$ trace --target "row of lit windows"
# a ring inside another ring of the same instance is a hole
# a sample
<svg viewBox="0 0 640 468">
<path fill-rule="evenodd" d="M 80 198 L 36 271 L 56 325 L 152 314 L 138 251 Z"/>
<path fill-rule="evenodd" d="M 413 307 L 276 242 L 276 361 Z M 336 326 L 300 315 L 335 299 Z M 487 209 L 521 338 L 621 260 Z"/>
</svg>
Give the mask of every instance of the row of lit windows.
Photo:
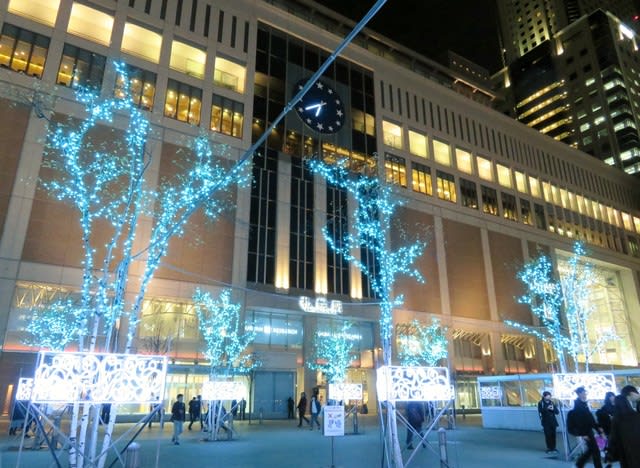
<svg viewBox="0 0 640 468">
<path fill-rule="evenodd" d="M 622 236 L 615 227 L 606 221 L 598 220 L 585 214 L 573 213 L 547 202 L 547 214 L 545 218 L 545 207 L 538 203 L 532 203 L 527 199 L 519 198 L 520 209 L 515 195 L 502 191 L 498 199 L 498 190 L 481 184 L 479 194 L 476 182 L 460 177 L 457 182 L 453 175 L 440 170 L 435 170 L 435 183 L 437 198 L 457 204 L 459 198 L 462 206 L 474 209 L 480 209 L 485 213 L 529 225 L 565 236 L 580 239 L 590 243 L 626 253 L 626 245 L 622 246 Z M 411 162 L 411 188 L 416 192 L 431 196 L 433 195 L 433 181 L 430 167 L 416 162 Z M 386 153 L 385 158 L 385 177 L 387 182 L 407 188 L 406 169 L 406 162 L 404 158 Z M 636 238 L 629 236 L 627 240 L 630 254 L 634 256 L 640 256 L 640 247 Z M 549 186 L 552 192 L 554 187 Z"/>
<path fill-rule="evenodd" d="M 41 78 L 48 48 L 48 38 L 16 27 L 9 24 L 4 24 L 0 38 L 0 66 L 5 66 L 19 72 L 26 72 Z M 57 84 L 71 87 L 82 86 L 101 87 L 106 61 L 104 56 L 67 44 L 64 48 L 57 76 Z M 194 125 L 199 125 L 201 117 L 202 90 L 169 78 L 167 86 L 164 110 L 165 116 Z M 214 94 L 212 100 L 210 130 L 242 139 L 244 116 L 244 104 Z M 135 104 L 146 110 L 151 110 L 154 102 L 156 86 L 156 74 L 129 65 L 128 72 L 130 94 Z M 116 83 L 115 96 L 124 96 L 123 76 L 119 76 Z"/>
<path fill-rule="evenodd" d="M 72 6 L 67 32 L 107 47 L 111 46 L 114 20 L 113 16 L 75 1 Z M 162 45 L 162 35 L 127 21 L 124 28 L 121 46 L 122 51 L 156 64 L 159 63 Z M 177 40 L 173 40 L 169 64 L 170 68 L 200 79 L 204 79 L 207 59 L 207 51 Z M 40 77 L 45 62 L 49 39 L 36 34 L 44 44 L 31 40 L 27 41 L 28 46 L 19 46 L 14 58 L 6 53 L 4 47 L 0 47 L 0 58 L 3 64 L 7 61 L 26 62 L 29 57 L 31 64 L 29 70 L 24 64 L 7 65 L 14 69 L 21 68 L 27 73 Z M 59 2 L 55 0 L 11 0 L 9 7 L 10 12 L 53 26 L 56 20 Z M 213 84 L 244 94 L 246 77 L 246 66 L 221 57 L 217 56 L 214 63 Z"/>
<path fill-rule="evenodd" d="M 443 166 L 455 167 L 460 171 L 467 174 L 476 175 L 481 179 L 498 184 L 503 187 L 521 192 L 576 212 L 619 227 L 623 227 L 628 231 L 640 233 L 640 217 L 636 217 L 613 208 L 545 181 L 540 181 L 538 178 L 508 167 L 481 156 L 474 156 L 468 151 L 458 148 L 453 151 L 451 146 L 447 143 L 434 138 L 430 140 L 423 134 L 408 130 L 408 152 L 414 155 L 425 158 L 431 158 Z M 384 142 L 388 146 L 399 149 L 405 150 L 402 130 L 400 126 L 387 121 L 383 121 Z"/>
</svg>

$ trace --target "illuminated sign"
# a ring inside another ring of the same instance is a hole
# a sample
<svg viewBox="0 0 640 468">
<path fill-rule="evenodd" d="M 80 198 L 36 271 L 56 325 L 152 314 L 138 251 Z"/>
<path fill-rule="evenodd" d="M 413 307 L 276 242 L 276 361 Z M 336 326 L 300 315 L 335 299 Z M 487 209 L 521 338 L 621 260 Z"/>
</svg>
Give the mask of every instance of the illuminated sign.
<svg viewBox="0 0 640 468">
<path fill-rule="evenodd" d="M 495 386 L 490 386 L 480 385 L 480 398 L 484 400 L 500 400 L 502 397 L 502 391 L 501 387 L 497 385 Z"/>
<path fill-rule="evenodd" d="M 20 378 L 19 381 L 17 390 L 16 395 L 16 401 L 27 401 L 31 399 L 33 388 L 34 378 Z"/>
<path fill-rule="evenodd" d="M 201 394 L 203 400 L 240 400 L 246 397 L 245 387 L 242 382 L 230 381 L 211 381 L 211 380 L 203 383 Z"/>
<path fill-rule="evenodd" d="M 454 398 L 454 390 L 450 382 L 448 369 L 444 367 L 393 366 L 382 366 L 377 371 L 377 380 L 376 384 L 379 401 L 448 401 Z"/>
<path fill-rule="evenodd" d="M 246 324 L 246 331 L 252 331 L 256 333 L 270 334 L 281 335 L 298 335 L 298 330 L 294 328 L 284 327 L 276 327 L 268 325 L 262 325 Z"/>
<path fill-rule="evenodd" d="M 313 300 L 309 297 L 301 296 L 299 300 L 299 307 L 304 311 L 310 313 L 337 315 L 342 314 L 342 302 L 338 300 L 333 300 L 329 301 L 325 298 L 319 297 Z"/>
<path fill-rule="evenodd" d="M 362 384 L 336 383 L 329 383 L 329 398 L 333 400 L 341 401 L 356 400 L 362 400 L 363 394 Z"/>
<path fill-rule="evenodd" d="M 604 400 L 606 393 L 609 392 L 617 393 L 616 384 L 613 374 L 605 373 L 569 373 L 567 374 L 553 374 L 553 381 L 554 397 L 560 400 L 572 400 L 576 398 L 575 389 L 582 386 L 586 389 L 588 399 L 593 400 Z"/>
<path fill-rule="evenodd" d="M 38 403 L 66 403 L 81 402 L 104 403 L 154 403 L 157 397 L 164 395 L 167 366 L 167 358 L 163 356 L 152 356 L 128 354 L 65 352 L 51 352 L 41 351 L 39 355 L 33 384 L 32 401 Z"/>
</svg>

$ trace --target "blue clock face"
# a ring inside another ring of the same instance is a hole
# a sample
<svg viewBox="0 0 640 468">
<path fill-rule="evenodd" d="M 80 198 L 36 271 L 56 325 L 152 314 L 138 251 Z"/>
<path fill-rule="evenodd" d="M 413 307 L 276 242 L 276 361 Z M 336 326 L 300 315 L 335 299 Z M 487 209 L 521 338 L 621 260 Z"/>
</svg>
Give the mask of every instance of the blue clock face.
<svg viewBox="0 0 640 468">
<path fill-rule="evenodd" d="M 307 126 L 317 132 L 327 134 L 335 133 L 341 129 L 344 123 L 345 117 L 344 105 L 337 92 L 323 82 L 318 80 L 309 90 L 297 104 L 295 108 L 298 115 Z M 294 90 L 294 94 L 298 93 L 304 86 L 308 80 L 302 80 L 295 85 Z"/>
</svg>

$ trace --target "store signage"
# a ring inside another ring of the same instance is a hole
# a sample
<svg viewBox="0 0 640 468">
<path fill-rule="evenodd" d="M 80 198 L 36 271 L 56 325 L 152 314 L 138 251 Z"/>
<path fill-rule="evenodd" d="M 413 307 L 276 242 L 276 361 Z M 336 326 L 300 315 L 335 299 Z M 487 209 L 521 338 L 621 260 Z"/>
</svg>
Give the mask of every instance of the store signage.
<svg viewBox="0 0 640 468">
<path fill-rule="evenodd" d="M 324 436 L 344 436 L 344 421 L 345 415 L 344 410 L 344 406 L 340 405 L 336 406 L 326 405 L 323 410 Z"/>
<path fill-rule="evenodd" d="M 302 310 L 309 313 L 313 313 L 333 315 L 338 315 L 342 314 L 342 302 L 338 300 L 333 300 L 329 301 L 323 297 L 319 297 L 314 300 L 308 297 L 301 296 L 299 300 L 299 305 Z"/>
</svg>

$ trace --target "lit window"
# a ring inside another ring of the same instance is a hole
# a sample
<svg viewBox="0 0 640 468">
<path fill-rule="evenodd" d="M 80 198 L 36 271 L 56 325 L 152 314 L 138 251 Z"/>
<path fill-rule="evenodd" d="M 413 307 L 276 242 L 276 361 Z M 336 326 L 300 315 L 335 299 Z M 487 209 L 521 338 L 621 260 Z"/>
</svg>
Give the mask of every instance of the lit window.
<svg viewBox="0 0 640 468">
<path fill-rule="evenodd" d="M 541 195 L 539 182 L 536 178 L 529 176 L 529 184 L 532 196 L 539 198 L 541 198 Z"/>
<path fill-rule="evenodd" d="M 200 117 L 202 94 L 200 89 L 169 79 L 167 86 L 167 91 L 165 103 L 164 116 L 195 125 L 199 125 L 200 121 Z"/>
<path fill-rule="evenodd" d="M 402 134 L 402 130 L 400 126 L 387 121 L 383 120 L 382 124 L 383 128 L 383 136 L 384 144 L 391 147 L 399 149 L 403 149 Z"/>
<path fill-rule="evenodd" d="M 516 188 L 519 192 L 523 193 L 527 193 L 526 179 L 524 174 L 523 173 L 518 171 L 514 171 L 515 180 L 516 184 Z"/>
<path fill-rule="evenodd" d="M 627 213 L 622 212 L 622 218 L 623 224 L 625 229 L 629 231 L 633 231 L 633 228 L 630 215 Z"/>
<path fill-rule="evenodd" d="M 50 26 L 54 26 L 58 12 L 60 0 L 10 0 L 8 10 L 12 13 L 46 24 Z"/>
<path fill-rule="evenodd" d="M 542 182 L 542 186 L 543 190 L 544 200 L 550 203 L 553 203 L 552 195 L 551 190 L 551 185 L 547 182 Z"/>
<path fill-rule="evenodd" d="M 512 188 L 511 171 L 508 167 L 497 164 L 496 166 L 498 179 L 498 183 L 503 187 Z"/>
<path fill-rule="evenodd" d="M 634 216 L 633 219 L 634 224 L 636 232 L 640 233 L 640 218 Z"/>
<path fill-rule="evenodd" d="M 385 174 L 386 182 L 405 187 L 407 186 L 406 179 L 406 162 L 404 158 L 386 153 L 385 156 Z"/>
<path fill-rule="evenodd" d="M 438 198 L 444 200 L 449 201 L 455 203 L 457 199 L 455 180 L 454 176 L 441 171 L 436 171 L 437 186 L 437 190 Z"/>
<path fill-rule="evenodd" d="M 430 168 L 421 164 L 417 163 L 412 163 L 412 187 L 414 191 L 425 194 L 431 196 L 432 194 L 432 184 L 431 173 Z"/>
<path fill-rule="evenodd" d="M 576 195 L 577 211 L 581 214 L 585 214 L 585 208 L 584 197 L 583 197 L 580 195 Z"/>
<path fill-rule="evenodd" d="M 456 148 L 455 153 L 456 151 L 456 163 L 459 170 L 468 174 L 472 174 L 473 172 L 472 160 L 472 156 L 469 152 Z"/>
<path fill-rule="evenodd" d="M 426 158 L 428 157 L 427 148 L 427 138 L 425 135 L 409 130 L 409 150 L 412 154 Z"/>
<path fill-rule="evenodd" d="M 67 32 L 107 46 L 111 45 L 110 44 L 114 20 L 112 16 L 95 9 L 85 6 L 74 1 L 71 11 Z"/>
<path fill-rule="evenodd" d="M 96 88 L 101 88 L 106 60 L 104 56 L 67 44 L 65 44 L 57 78 L 57 83 L 68 87 L 85 86 Z"/>
<path fill-rule="evenodd" d="M 433 139 L 434 153 L 434 157 L 435 161 L 443 165 L 451 166 L 451 150 L 449 144 Z"/>
<path fill-rule="evenodd" d="M 217 132 L 238 138 L 242 138 L 243 131 L 244 111 L 244 104 L 218 95 L 213 95 L 212 99 L 211 120 L 211 130 Z"/>
<path fill-rule="evenodd" d="M 137 56 L 155 63 L 159 62 L 162 39 L 161 35 L 131 23 L 125 23 L 122 45 L 122 51 Z"/>
<path fill-rule="evenodd" d="M 170 63 L 170 67 L 173 69 L 201 79 L 204 78 L 204 74 L 206 58 L 206 53 L 202 50 L 174 40 L 172 44 Z"/>
<path fill-rule="evenodd" d="M 558 206 L 562 206 L 561 198 L 560 195 L 560 191 L 558 187 L 552 184 L 551 186 L 551 190 L 553 201 L 554 204 Z"/>
<path fill-rule="evenodd" d="M 234 62 L 218 56 L 215 60 L 214 78 L 213 82 L 217 86 L 223 87 L 239 93 L 243 93 L 245 87 L 246 67 Z"/>
<path fill-rule="evenodd" d="M 127 64 L 127 75 L 129 82 L 129 90 L 133 103 L 141 109 L 152 110 L 155 96 L 156 84 L 156 74 Z M 124 77 L 118 74 L 114 95 L 119 98 L 125 97 L 122 91 Z"/>
<path fill-rule="evenodd" d="M 49 44 L 49 38 L 33 32 L 22 29 L 12 25 L 5 23 L 2 29 L 2 34 L 0 37 L 0 65 L 11 69 L 18 72 L 23 72 L 33 77 L 41 78 L 46 60 Z"/>
<path fill-rule="evenodd" d="M 477 157 L 478 174 L 482 179 L 490 181 L 494 180 L 493 176 L 492 163 L 490 160 L 481 157 Z"/>
<path fill-rule="evenodd" d="M 363 111 L 356 109 L 352 109 L 351 111 L 353 130 L 372 136 L 375 136 L 375 120 L 374 116 Z"/>
</svg>

